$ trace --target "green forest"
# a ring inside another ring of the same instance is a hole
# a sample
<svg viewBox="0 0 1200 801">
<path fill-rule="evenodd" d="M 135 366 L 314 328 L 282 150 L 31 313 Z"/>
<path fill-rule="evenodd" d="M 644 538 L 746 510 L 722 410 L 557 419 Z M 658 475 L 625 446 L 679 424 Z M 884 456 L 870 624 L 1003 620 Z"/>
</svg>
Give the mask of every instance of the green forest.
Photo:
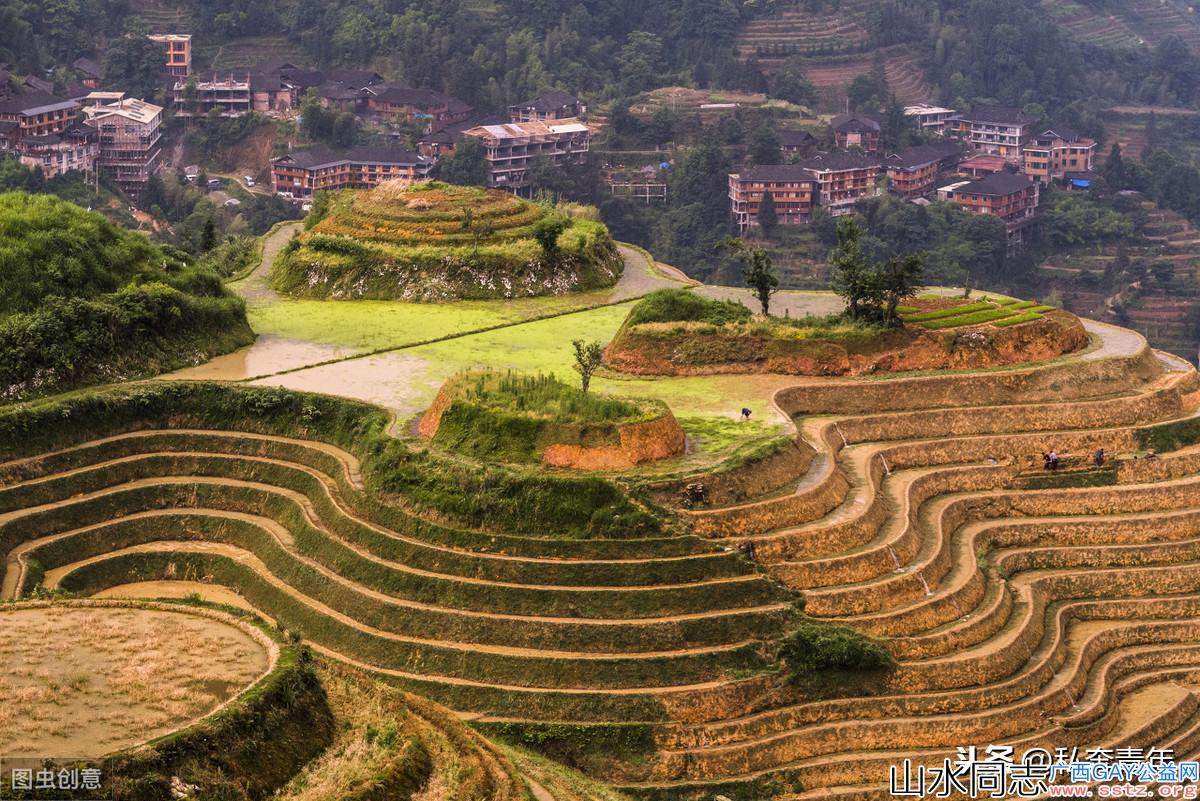
<svg viewBox="0 0 1200 801">
<path fill-rule="evenodd" d="M 268 0 L 250 5 L 236 0 L 177 0 L 175 6 L 210 40 L 284 35 L 315 65 L 371 65 L 411 84 L 446 91 L 481 109 L 495 110 L 546 88 L 561 87 L 588 95 L 614 98 L 673 83 L 744 89 L 766 89 L 766 78 L 753 59 L 744 65 L 735 58 L 732 44 L 740 26 L 756 15 L 773 15 L 793 3 L 722 0 L 579 0 L 563 3 L 540 0 Z M 1178 38 L 1168 38 L 1156 47 L 1105 46 L 1076 41 L 1052 23 L 1038 0 L 891 0 L 873 7 L 862 22 L 870 34 L 863 51 L 903 42 L 926 63 L 939 100 L 957 104 L 983 99 L 1017 105 L 1103 99 L 1116 102 L 1191 103 L 1200 89 L 1196 55 Z M 100 54 L 127 28 L 145 28 L 134 0 L 1 0 L 0 58 L 25 71 L 70 62 L 81 54 Z M 122 45 L 107 62 L 111 70 L 137 79 L 139 48 Z M 839 0 L 803 0 L 799 5 L 819 11 L 837 7 Z"/>
<path fill-rule="evenodd" d="M 103 217 L 52 196 L 12 192 L 0 195 L 0 394 L 7 400 L 23 399 L 97 382 L 140 377 L 203 360 L 253 342 L 242 301 L 225 289 L 219 276 L 207 267 L 196 265 L 185 252 L 150 243 L 144 236 L 118 228 Z"/>
</svg>

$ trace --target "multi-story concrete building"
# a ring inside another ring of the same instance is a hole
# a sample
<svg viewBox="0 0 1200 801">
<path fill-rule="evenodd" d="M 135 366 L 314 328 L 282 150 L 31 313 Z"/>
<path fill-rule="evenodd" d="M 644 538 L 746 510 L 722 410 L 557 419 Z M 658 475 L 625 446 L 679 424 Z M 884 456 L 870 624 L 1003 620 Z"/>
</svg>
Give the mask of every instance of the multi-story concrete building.
<svg viewBox="0 0 1200 801">
<path fill-rule="evenodd" d="M 904 113 L 916 126 L 920 131 L 941 135 L 946 133 L 947 122 L 955 116 L 956 110 L 922 103 L 904 107 Z"/>
<path fill-rule="evenodd" d="M 964 140 L 976 151 L 1000 156 L 1010 161 L 1019 163 L 1023 147 L 1029 142 L 1032 126 L 1035 121 L 1018 108 L 983 105 L 946 121 L 947 132 Z"/>
<path fill-rule="evenodd" d="M 576 119 L 477 126 L 464 131 L 464 135 L 479 139 L 484 146 L 490 169 L 489 186 L 521 193 L 528 188 L 528 169 L 537 158 L 547 158 L 555 165 L 582 163 L 589 152 L 591 133 L 588 127 Z"/>
<path fill-rule="evenodd" d="M 151 176 L 157 169 L 161 153 L 160 143 L 163 108 L 141 100 L 123 98 L 114 102 L 89 106 L 84 109 L 87 124 L 97 130 L 99 137 L 99 151 L 97 166 L 111 176 L 126 193 L 134 197 L 139 197 Z"/>
<path fill-rule="evenodd" d="M 250 75 L 246 73 L 214 73 L 193 75 L 175 82 L 172 90 L 174 111 L 179 117 L 204 117 L 216 111 L 223 117 L 238 117 L 253 109 Z"/>
<path fill-rule="evenodd" d="M 576 97 L 568 93 L 559 91 L 550 91 L 524 102 L 509 106 L 509 122 L 516 123 L 581 118 L 586 114 L 586 106 Z"/>
<path fill-rule="evenodd" d="M 173 77 L 187 77 L 191 72 L 191 34 L 150 34 L 148 38 L 162 45 L 164 50 L 166 71 Z"/>
<path fill-rule="evenodd" d="M 318 190 L 359 189 L 372 188 L 386 181 L 397 180 L 419 181 L 428 177 L 434 165 L 433 161 L 406 149 L 382 146 L 359 146 L 340 153 L 319 145 L 318 147 L 294 151 L 272 160 L 272 174 L 274 190 L 278 193 L 297 198 L 308 198 Z"/>
<path fill-rule="evenodd" d="M 937 189 L 938 199 L 957 203 L 967 212 L 994 215 L 1005 221 L 1010 246 L 1024 241 L 1026 231 L 1035 220 L 1039 197 L 1039 184 L 1026 175 L 1006 171 L 969 181 L 960 181 Z"/>
<path fill-rule="evenodd" d="M 850 213 L 855 202 L 862 198 L 880 195 L 879 179 L 881 168 L 880 158 L 849 152 L 833 152 L 819 155 L 797 162 L 816 179 L 818 187 L 817 204 L 826 208 L 835 216 Z"/>
<path fill-rule="evenodd" d="M 1092 170 L 1096 141 L 1082 136 L 1070 129 L 1060 127 L 1046 130 L 1036 137 L 1023 150 L 1023 171 L 1036 180 L 1045 183 L 1062 179 L 1069 173 L 1084 173 Z"/>
<path fill-rule="evenodd" d="M 48 179 L 74 170 L 89 173 L 93 172 L 99 151 L 97 131 L 86 126 L 73 124 L 61 133 L 27 137 L 20 145 L 18 150 L 20 162 L 31 169 L 39 168 Z"/>
<path fill-rule="evenodd" d="M 833 116 L 831 123 L 831 127 L 833 131 L 837 148 L 844 149 L 856 147 L 868 153 L 876 153 L 880 147 L 880 126 L 877 120 L 861 115 L 851 114 Z"/>
<path fill-rule="evenodd" d="M 961 148 L 958 143 L 950 142 L 914 146 L 894 154 L 888 155 L 883 161 L 883 166 L 889 179 L 889 190 L 903 198 L 914 198 L 924 196 L 933 190 L 938 177 L 944 170 L 954 167 L 961 156 Z"/>
<path fill-rule="evenodd" d="M 759 165 L 729 176 L 729 196 L 734 219 L 740 231 L 759 225 L 758 217 L 764 197 L 769 193 L 774 201 L 777 220 L 780 225 L 804 224 L 809 222 L 814 201 L 818 191 L 818 181 L 806 168 L 796 164 L 782 165 Z"/>
</svg>

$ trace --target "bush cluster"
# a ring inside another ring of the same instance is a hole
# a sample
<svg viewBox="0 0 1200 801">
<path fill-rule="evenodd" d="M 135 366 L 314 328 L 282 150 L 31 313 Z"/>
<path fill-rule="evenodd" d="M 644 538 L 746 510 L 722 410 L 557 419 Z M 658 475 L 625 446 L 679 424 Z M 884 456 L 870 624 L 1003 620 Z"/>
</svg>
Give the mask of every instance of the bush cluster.
<svg viewBox="0 0 1200 801">
<path fill-rule="evenodd" d="M 722 326 L 727 323 L 749 321 L 752 315 L 751 310 L 736 301 L 718 300 L 709 300 L 687 289 L 662 289 L 650 293 L 633 308 L 627 322 L 632 325 L 655 322 L 701 322 Z"/>
</svg>

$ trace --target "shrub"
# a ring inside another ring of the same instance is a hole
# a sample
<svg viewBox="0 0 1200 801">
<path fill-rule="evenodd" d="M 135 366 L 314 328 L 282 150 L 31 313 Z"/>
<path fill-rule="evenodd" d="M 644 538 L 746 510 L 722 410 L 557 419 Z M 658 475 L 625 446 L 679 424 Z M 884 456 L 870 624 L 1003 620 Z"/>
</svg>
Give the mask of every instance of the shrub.
<svg viewBox="0 0 1200 801">
<path fill-rule="evenodd" d="M 785 637 L 779 646 L 778 655 L 784 661 L 792 681 L 798 681 L 821 671 L 832 670 L 855 671 L 871 671 L 889 668 L 894 664 L 893 658 L 883 645 L 847 627 L 807 622 Z"/>
<path fill-rule="evenodd" d="M 727 323 L 749 321 L 752 316 L 751 310 L 736 301 L 718 300 L 709 300 L 687 289 L 663 289 L 652 292 L 636 305 L 627 320 L 631 325 L 654 322 L 694 321 L 722 325 Z"/>
</svg>

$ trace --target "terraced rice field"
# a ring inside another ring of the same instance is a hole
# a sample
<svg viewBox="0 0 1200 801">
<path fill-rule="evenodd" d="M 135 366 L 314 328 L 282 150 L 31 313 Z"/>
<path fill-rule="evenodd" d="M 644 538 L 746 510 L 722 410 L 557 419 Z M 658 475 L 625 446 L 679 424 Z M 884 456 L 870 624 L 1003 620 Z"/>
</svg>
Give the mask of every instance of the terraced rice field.
<svg viewBox="0 0 1200 801">
<path fill-rule="evenodd" d="M 367 486 L 364 457 L 328 442 L 274 434 L 173 427 L 162 421 L 132 430 L 98 432 L 39 455 L 12 454 L 0 467 L 0 550 L 5 551 L 3 598 L 16 597 L 38 585 L 89 594 L 146 581 L 197 580 L 236 591 L 244 603 L 299 633 L 316 652 L 455 709 L 486 735 L 554 723 L 560 732 L 612 731 L 648 750 L 630 758 L 619 749 L 586 763 L 596 776 L 636 795 L 710 796 L 732 785 L 775 798 L 885 798 L 887 769 L 902 757 L 938 761 L 959 745 L 1004 742 L 1018 747 L 1133 743 L 1173 747 L 1181 757 L 1200 751 L 1200 643 L 1198 446 L 1200 379 L 1184 362 L 1157 355 L 1132 331 L 1089 323 L 1096 344 L 1078 355 L 1020 369 L 882 379 L 795 381 L 772 395 L 771 403 L 796 423 L 799 458 L 770 470 L 756 462 L 736 469 L 738 492 L 714 492 L 714 507 L 674 511 L 691 533 L 622 540 L 570 540 L 458 528 L 381 501 Z M 771 645 L 791 625 L 796 594 L 804 596 L 807 615 L 885 639 L 899 665 L 884 676 L 793 685 L 779 681 Z M 511 756 L 531 771 L 539 799 L 570 798 L 570 783 L 534 757 Z M 1063 455 L 1065 470 L 1047 475 L 1036 455 L 1052 447 Z M 1102 446 L 1113 460 L 1102 470 L 1087 468 L 1088 455 Z M 756 544 L 753 564 L 737 548 L 749 540 Z M 718 491 L 730 478 L 700 475 Z"/>
<path fill-rule="evenodd" d="M 274 647 L 264 638 L 219 617 L 181 610 L 130 608 L 101 604 L 60 607 L 25 605 L 0 610 L 0 657 L 5 667 L 0 688 L 6 701 L 0 714 L 0 749 L 8 756 L 67 755 L 92 758 L 151 739 L 210 712 L 262 676 L 274 661 Z"/>
<path fill-rule="evenodd" d="M 1046 312 L 1053 311 L 1055 307 L 1031 301 L 1023 301 L 1012 298 L 984 299 L 974 302 L 963 301 L 953 305 L 942 305 L 932 310 L 923 310 L 913 307 L 900 307 L 901 316 L 906 323 L 914 323 L 930 330 L 936 330 L 976 326 L 987 324 L 994 327 L 1008 327 L 1039 319 Z"/>
</svg>

